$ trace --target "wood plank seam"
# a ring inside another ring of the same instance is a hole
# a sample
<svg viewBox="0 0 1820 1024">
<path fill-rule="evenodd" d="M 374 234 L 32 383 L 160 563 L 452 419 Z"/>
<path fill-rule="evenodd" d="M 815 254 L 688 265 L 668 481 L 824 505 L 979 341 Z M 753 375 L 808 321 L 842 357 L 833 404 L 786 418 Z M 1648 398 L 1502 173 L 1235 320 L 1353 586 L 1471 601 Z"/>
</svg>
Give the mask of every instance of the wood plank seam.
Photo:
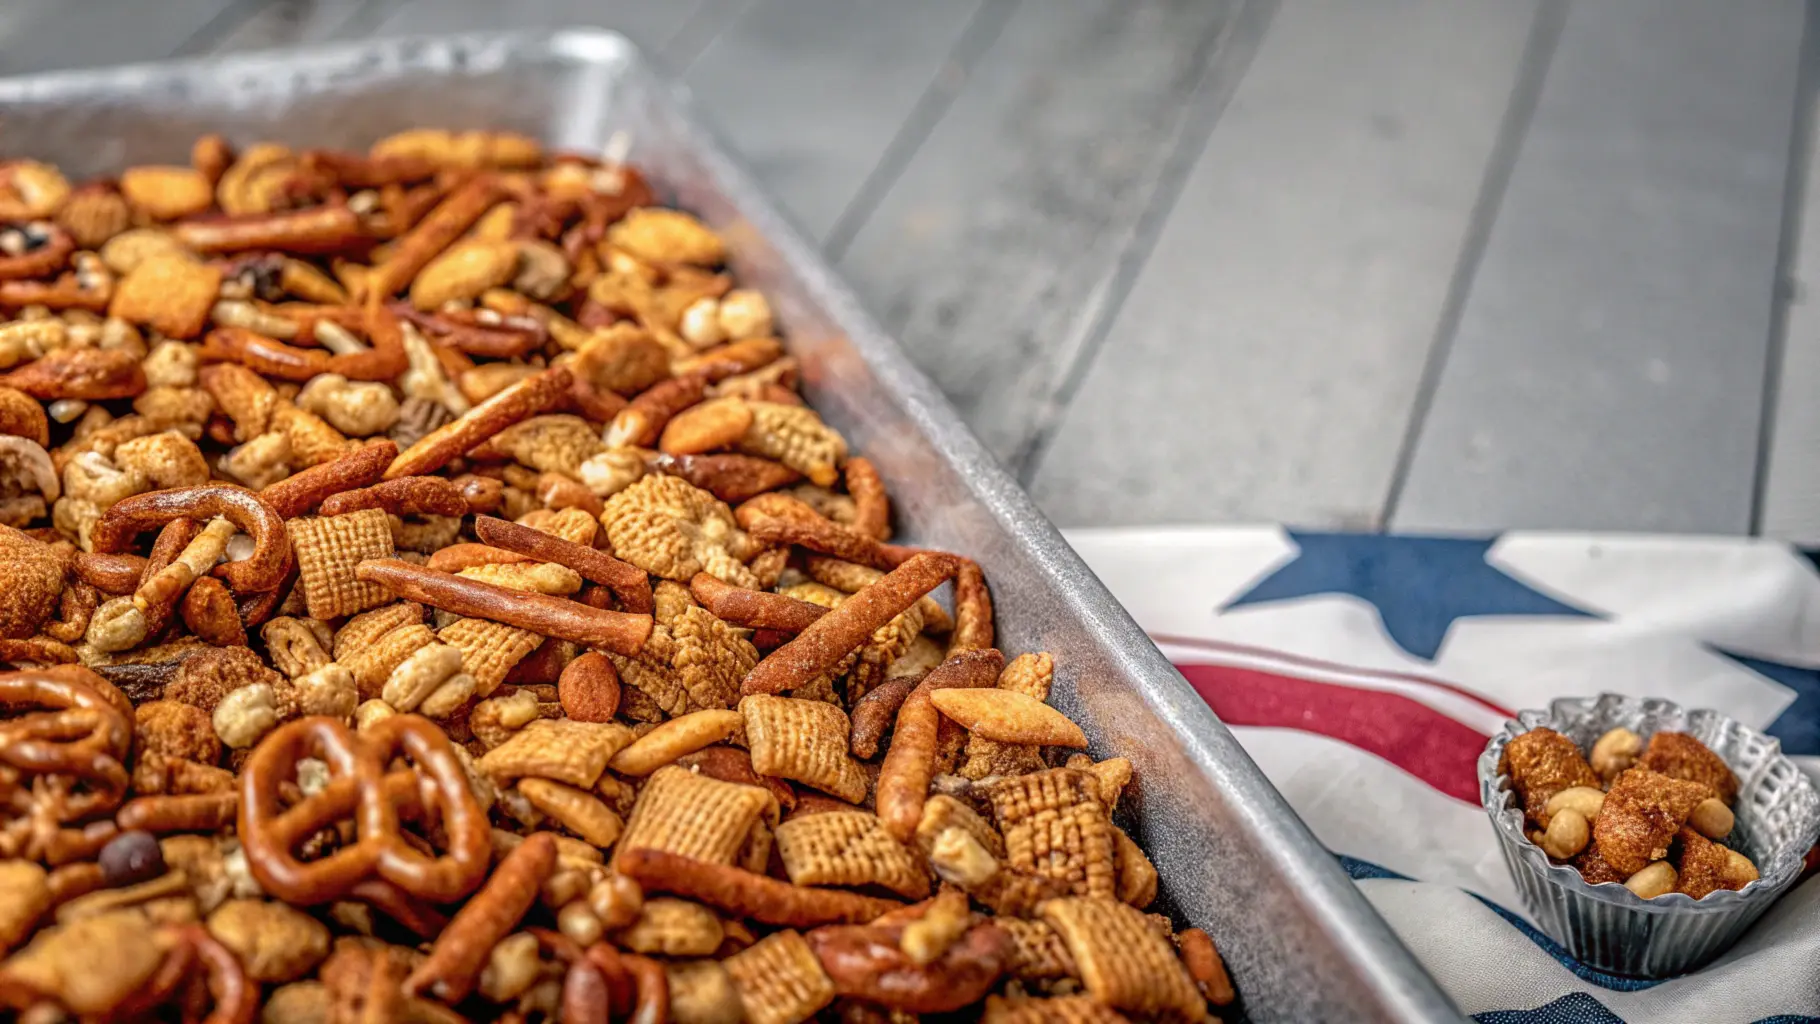
<svg viewBox="0 0 1820 1024">
<path fill-rule="evenodd" d="M 1194 167 L 1269 30 L 1279 6 L 1278 0 L 1240 0 L 1234 15 L 1203 43 L 1200 59 L 1201 73 L 1194 90 L 1194 100 L 1185 104 L 1164 159 L 1165 166 L 1119 254 L 1104 296 L 1090 315 L 1072 360 L 1059 377 L 1058 387 L 1041 403 L 1024 441 L 1006 457 L 1006 469 L 1027 489 L 1032 485 L 1065 414 L 1098 357 L 1121 308 L 1162 233 Z"/>
<path fill-rule="evenodd" d="M 1538 104 L 1566 18 L 1568 0 L 1544 0 L 1536 9 L 1530 35 L 1492 153 L 1487 165 L 1437 323 L 1385 497 L 1374 528 L 1380 531 L 1387 529 L 1398 508 L 1411 465 L 1466 304 Z"/>
<path fill-rule="evenodd" d="M 947 111 L 974 68 L 986 56 L 1018 5 L 1018 0 L 985 0 L 958 37 L 948 59 L 943 63 L 879 159 L 830 228 L 822 247 L 830 262 L 836 264 Z"/>
<path fill-rule="evenodd" d="M 1816 5 L 1810 1 L 1804 9 L 1802 44 L 1780 236 L 1773 288 L 1772 316 L 1764 376 L 1756 469 L 1752 487 L 1749 535 L 1762 536 L 1775 449 L 1776 425 L 1782 399 L 1781 382 L 1788 344 L 1790 305 L 1796 298 L 1797 274 L 1803 218 L 1807 206 L 1806 185 L 1814 155 L 1816 103 L 1820 100 L 1820 33 L 1816 33 Z M 1811 401 L 1811 395 L 1799 394 L 1789 396 L 1795 401 Z"/>
</svg>

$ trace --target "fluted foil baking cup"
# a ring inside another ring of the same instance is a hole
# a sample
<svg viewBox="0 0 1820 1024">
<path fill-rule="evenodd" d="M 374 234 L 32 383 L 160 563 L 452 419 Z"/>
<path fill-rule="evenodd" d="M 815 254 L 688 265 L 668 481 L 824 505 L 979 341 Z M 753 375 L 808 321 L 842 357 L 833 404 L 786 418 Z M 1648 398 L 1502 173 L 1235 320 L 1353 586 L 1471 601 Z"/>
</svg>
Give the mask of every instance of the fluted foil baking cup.
<svg viewBox="0 0 1820 1024">
<path fill-rule="evenodd" d="M 1482 803 L 1491 818 L 1507 864 L 1528 911 L 1538 927 L 1586 965 L 1609 972 L 1644 978 L 1660 978 L 1693 970 L 1723 953 L 1798 877 L 1806 854 L 1820 835 L 1820 796 L 1806 777 L 1780 750 L 1779 742 L 1712 710 L 1686 711 L 1670 701 L 1603 694 L 1595 698 L 1564 698 L 1553 701 L 1547 711 L 1526 710 L 1492 737 L 1477 764 Z M 1509 778 L 1498 771 L 1504 747 L 1513 738 L 1538 727 L 1550 727 L 1571 739 L 1585 752 L 1610 728 L 1625 727 L 1646 738 L 1661 730 L 1689 732 L 1729 764 L 1739 781 L 1735 829 L 1724 842 L 1749 856 L 1759 869 L 1760 879 L 1738 891 L 1718 891 L 1698 901 L 1677 892 L 1646 901 L 1616 882 L 1590 886 L 1573 867 L 1555 863 L 1523 834 L 1523 812 Z"/>
</svg>

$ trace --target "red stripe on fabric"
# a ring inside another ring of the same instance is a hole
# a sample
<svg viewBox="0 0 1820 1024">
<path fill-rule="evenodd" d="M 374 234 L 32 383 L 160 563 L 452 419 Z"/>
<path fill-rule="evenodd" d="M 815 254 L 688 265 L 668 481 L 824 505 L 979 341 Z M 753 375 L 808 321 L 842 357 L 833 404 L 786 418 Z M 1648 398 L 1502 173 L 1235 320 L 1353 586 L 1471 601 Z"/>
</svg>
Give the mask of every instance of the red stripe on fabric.
<svg viewBox="0 0 1820 1024">
<path fill-rule="evenodd" d="M 1302 656 L 1272 649 L 1202 638 L 1150 633 L 1152 641 L 1183 647 L 1198 648 L 1216 652 L 1233 652 L 1265 657 L 1315 669 L 1348 673 L 1359 676 L 1406 682 L 1437 688 L 1474 702 L 1506 718 L 1517 718 L 1516 713 L 1469 689 L 1436 678 L 1400 672 L 1363 668 L 1320 659 Z"/>
<path fill-rule="evenodd" d="M 1472 804 L 1480 803 L 1475 765 L 1489 738 L 1418 701 L 1393 693 L 1311 681 L 1239 667 L 1203 664 L 1177 664 L 1177 668 L 1227 725 L 1290 728 L 1336 739 L 1379 756 L 1445 794 Z"/>
</svg>

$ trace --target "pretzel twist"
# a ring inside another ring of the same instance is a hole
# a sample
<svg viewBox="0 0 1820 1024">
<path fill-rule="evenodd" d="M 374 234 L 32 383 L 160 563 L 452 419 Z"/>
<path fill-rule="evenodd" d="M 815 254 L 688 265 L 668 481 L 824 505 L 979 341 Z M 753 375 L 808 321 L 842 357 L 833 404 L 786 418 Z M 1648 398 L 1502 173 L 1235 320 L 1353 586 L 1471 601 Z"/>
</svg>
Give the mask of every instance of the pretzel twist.
<svg viewBox="0 0 1820 1024">
<path fill-rule="evenodd" d="M 1002 975 L 1014 956 L 1014 942 L 1005 930 L 990 923 L 976 924 L 931 963 L 915 964 L 899 946 L 906 925 L 836 925 L 813 929 L 805 937 L 839 994 L 914 1014 L 939 1014 L 959 1009 L 981 1000 Z"/>
<path fill-rule="evenodd" d="M 446 734 L 432 722 L 417 715 L 395 715 L 356 736 L 337 720 L 321 717 L 301 718 L 278 728 L 256 747 L 242 771 L 238 829 L 253 875 L 267 892 L 297 904 L 314 905 L 346 896 L 367 878 L 380 877 L 415 897 L 438 903 L 463 899 L 484 880 L 491 857 L 489 824 Z M 332 782 L 317 794 L 289 808 L 281 807 L 280 785 L 293 777 L 298 760 L 315 756 L 328 764 Z M 294 850 L 316 830 L 352 815 L 356 823 L 357 841 L 307 865 L 295 858 Z M 429 857 L 404 840 L 400 831 L 400 811 L 418 813 L 438 821 L 447 837 L 448 853 Z M 409 754 L 416 772 L 386 774 L 385 767 L 398 753 Z"/>
<path fill-rule="evenodd" d="M 56 822 L 69 822 L 109 812 L 121 803 L 129 779 L 124 763 L 131 745 L 132 731 L 126 698 L 99 677 L 80 682 L 65 668 L 54 674 L 46 670 L 0 673 L 0 711 L 12 717 L 0 721 L 0 765 L 29 776 L 49 776 L 62 781 L 62 800 L 48 809 Z"/>
<path fill-rule="evenodd" d="M 123 499 L 109 508 L 92 528 L 93 549 L 106 554 L 126 551 L 138 534 L 182 517 L 201 522 L 221 515 L 255 540 L 255 551 L 245 560 L 227 563 L 217 570 L 239 594 L 274 590 L 283 582 L 290 545 L 282 517 L 254 492 L 234 485 L 215 484 L 155 491 Z"/>
</svg>

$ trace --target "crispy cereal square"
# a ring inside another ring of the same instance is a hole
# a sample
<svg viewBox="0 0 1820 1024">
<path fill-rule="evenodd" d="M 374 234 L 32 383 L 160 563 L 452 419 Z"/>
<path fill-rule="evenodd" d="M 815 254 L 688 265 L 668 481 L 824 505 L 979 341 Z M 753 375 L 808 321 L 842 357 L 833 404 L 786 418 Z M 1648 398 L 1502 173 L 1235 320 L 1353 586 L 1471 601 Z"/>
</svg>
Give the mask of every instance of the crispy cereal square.
<svg viewBox="0 0 1820 1024">
<path fill-rule="evenodd" d="M 117 283 L 108 311 L 110 316 L 150 326 L 172 339 L 194 339 L 203 332 L 218 294 L 223 275 L 221 270 L 178 253 L 162 253 L 148 258 L 130 271 Z"/>
<path fill-rule="evenodd" d="M 286 523 L 292 539 L 309 616 L 324 620 L 353 614 L 394 601 L 392 594 L 379 584 L 357 580 L 355 570 L 362 560 L 394 556 L 392 536 L 384 510 L 369 509 L 337 517 L 300 517 Z"/>
</svg>

